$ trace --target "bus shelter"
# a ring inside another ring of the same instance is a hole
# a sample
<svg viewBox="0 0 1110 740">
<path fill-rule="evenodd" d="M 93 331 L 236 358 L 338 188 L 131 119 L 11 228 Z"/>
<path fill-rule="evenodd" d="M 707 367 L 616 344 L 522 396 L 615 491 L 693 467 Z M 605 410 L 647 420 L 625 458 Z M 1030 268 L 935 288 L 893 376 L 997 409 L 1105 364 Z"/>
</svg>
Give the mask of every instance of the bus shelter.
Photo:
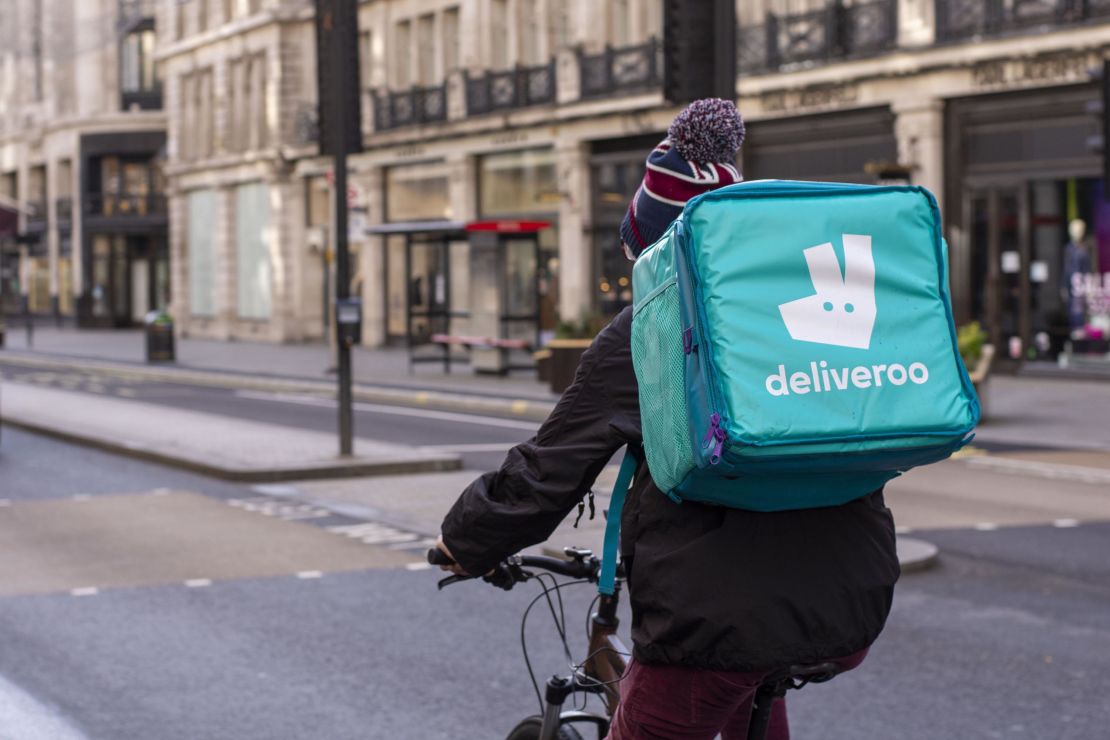
<svg viewBox="0 0 1110 740">
<path fill-rule="evenodd" d="M 370 235 L 404 237 L 404 273 L 406 281 L 405 338 L 409 353 L 410 374 L 418 363 L 441 363 L 445 373 L 450 373 L 453 362 L 468 362 L 476 372 L 503 374 L 515 369 L 533 369 L 531 354 L 539 344 L 540 320 L 539 282 L 540 278 L 540 231 L 550 227 L 549 221 L 498 220 L 387 223 L 368 228 Z"/>
</svg>

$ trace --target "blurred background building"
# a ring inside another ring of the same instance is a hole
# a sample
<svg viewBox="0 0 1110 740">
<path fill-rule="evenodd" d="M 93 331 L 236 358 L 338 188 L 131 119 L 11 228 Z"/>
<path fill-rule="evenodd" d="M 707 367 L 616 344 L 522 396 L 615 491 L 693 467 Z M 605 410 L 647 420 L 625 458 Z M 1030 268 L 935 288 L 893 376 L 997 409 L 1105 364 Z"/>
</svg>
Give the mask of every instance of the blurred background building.
<svg viewBox="0 0 1110 740">
<path fill-rule="evenodd" d="M 168 226 L 162 163 L 165 157 L 166 123 L 155 62 L 154 3 L 116 0 L 2 0 L 0 14 L 0 196 L 17 206 L 16 233 L 0 241 L 0 300 L 5 312 L 18 312 L 24 299 L 34 314 L 53 315 L 91 326 L 123 326 L 141 318 L 150 308 L 166 304 L 169 289 Z"/>
<path fill-rule="evenodd" d="M 169 196 L 172 309 L 182 331 L 192 336 L 298 341 L 324 336 L 331 283 L 329 161 L 317 156 L 314 10 L 309 0 L 4 0 L 0 65 L 0 192 L 30 210 L 18 216 L 18 239 L 10 239 L 4 296 L 25 284 L 35 312 L 75 315 L 88 322 L 127 324 L 166 296 L 164 194 Z M 958 320 L 981 319 L 1005 354 L 1053 358 L 1069 339 L 1098 351 L 1110 333 L 1110 215 L 1101 192 L 1102 159 L 1087 143 L 1098 126 L 1087 105 L 1101 96 L 1091 73 L 1110 51 L 1110 0 L 738 0 L 738 101 L 750 128 L 741 163 L 747 178 L 918 182 L 935 192 L 944 210 Z M 406 342 L 407 333 L 467 333 L 469 255 L 465 243 L 415 245 L 407 256 L 403 236 L 365 234 L 371 224 L 488 219 L 550 220 L 536 252 L 505 253 L 512 311 L 536 311 L 545 334 L 560 321 L 615 312 L 630 301 L 629 266 L 618 250 L 617 226 L 642 175 L 644 159 L 677 110 L 662 100 L 662 0 L 364 0 L 359 7 L 364 152 L 352 157 L 354 288 L 364 299 L 364 343 Z M 409 309 L 456 314 L 445 326 L 406 325 Z"/>
</svg>

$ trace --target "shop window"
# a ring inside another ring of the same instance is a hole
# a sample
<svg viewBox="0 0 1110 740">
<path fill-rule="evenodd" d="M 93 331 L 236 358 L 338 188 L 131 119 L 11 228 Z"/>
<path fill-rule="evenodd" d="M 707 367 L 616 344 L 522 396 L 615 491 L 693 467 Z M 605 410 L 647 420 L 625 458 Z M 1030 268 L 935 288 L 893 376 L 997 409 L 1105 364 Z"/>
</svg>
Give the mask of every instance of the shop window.
<svg viewBox="0 0 1110 740">
<path fill-rule="evenodd" d="M 236 190 L 237 302 L 238 314 L 241 318 L 262 320 L 270 318 L 272 306 L 272 274 L 270 252 L 270 216 L 269 187 L 262 182 L 239 186 Z"/>
<path fill-rule="evenodd" d="M 198 316 L 215 316 L 218 311 L 218 290 L 216 268 L 216 246 L 214 225 L 218 223 L 217 194 L 213 189 L 190 192 L 187 199 L 188 217 L 187 234 L 189 301 L 191 314 Z"/>
<path fill-rule="evenodd" d="M 448 175 L 446 163 L 439 162 L 391 167 L 386 170 L 386 221 L 448 220 L 453 217 L 448 195 Z"/>
<path fill-rule="evenodd" d="M 537 149 L 482 156 L 480 168 L 480 209 L 483 215 L 515 215 L 557 212 L 560 201 L 557 179 L 555 152 L 550 149 Z"/>
</svg>

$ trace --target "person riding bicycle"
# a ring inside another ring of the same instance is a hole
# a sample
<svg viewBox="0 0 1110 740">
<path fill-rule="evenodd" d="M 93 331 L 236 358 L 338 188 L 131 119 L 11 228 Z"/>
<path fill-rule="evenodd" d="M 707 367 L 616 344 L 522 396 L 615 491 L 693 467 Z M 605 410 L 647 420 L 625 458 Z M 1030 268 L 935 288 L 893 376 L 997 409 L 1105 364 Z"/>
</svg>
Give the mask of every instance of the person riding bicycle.
<svg viewBox="0 0 1110 740">
<path fill-rule="evenodd" d="M 610 738 L 746 738 L 754 691 L 768 673 L 792 664 L 834 661 L 845 671 L 858 665 L 885 625 L 900 570 L 896 554 L 894 524 L 881 489 L 841 506 L 765 513 L 690 502 L 674 503 L 657 489 L 642 461 L 622 512 L 621 547 L 632 611 L 633 658 L 621 688 L 622 700 L 612 722 Z M 482 575 L 511 554 L 546 540 L 583 498 L 616 450 L 641 443 L 640 408 L 630 346 L 632 310 L 627 307 L 602 330 L 582 357 L 574 381 L 533 438 L 511 449 L 500 469 L 481 476 L 463 492 L 444 519 L 438 546 L 457 563 L 456 572 Z M 620 228 L 623 250 L 632 260 L 662 235 L 692 196 L 742 180 L 735 159 L 746 130 L 734 103 L 717 98 L 694 101 L 673 120 L 666 137 L 648 156 L 646 173 Z M 789 735 L 784 702 L 776 700 L 768 738 L 785 740 Z"/>
</svg>

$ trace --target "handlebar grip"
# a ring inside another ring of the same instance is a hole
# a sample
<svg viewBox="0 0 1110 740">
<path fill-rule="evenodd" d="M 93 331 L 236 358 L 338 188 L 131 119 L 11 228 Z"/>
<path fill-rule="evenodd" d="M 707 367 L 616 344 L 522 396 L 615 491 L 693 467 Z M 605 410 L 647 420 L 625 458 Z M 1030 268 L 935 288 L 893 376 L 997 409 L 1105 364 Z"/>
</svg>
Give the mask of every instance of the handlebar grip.
<svg viewBox="0 0 1110 740">
<path fill-rule="evenodd" d="M 432 565 L 438 565 L 447 566 L 454 565 L 456 562 L 440 549 L 435 547 L 429 549 L 426 554 L 427 562 Z"/>
</svg>

